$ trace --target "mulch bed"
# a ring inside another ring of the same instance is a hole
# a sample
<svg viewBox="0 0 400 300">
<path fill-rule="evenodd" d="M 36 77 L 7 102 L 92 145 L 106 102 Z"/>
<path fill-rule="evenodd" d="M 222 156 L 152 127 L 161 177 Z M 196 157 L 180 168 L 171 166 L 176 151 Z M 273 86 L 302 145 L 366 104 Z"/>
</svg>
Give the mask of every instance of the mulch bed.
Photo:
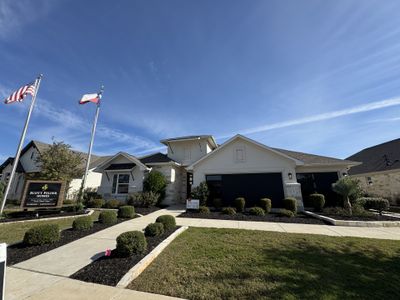
<svg viewBox="0 0 400 300">
<path fill-rule="evenodd" d="M 331 214 L 317 213 L 320 215 L 328 217 L 336 220 L 355 221 L 400 221 L 400 218 L 396 218 L 388 216 L 383 216 L 372 214 L 374 215 L 358 216 L 353 216 L 339 215 Z"/>
<path fill-rule="evenodd" d="M 166 232 L 162 235 L 158 237 L 146 237 L 148 245 L 147 250 L 144 254 L 131 256 L 132 257 L 118 257 L 115 249 L 111 251 L 111 256 L 102 256 L 97 260 L 86 266 L 70 276 L 71 278 L 83 281 L 112 286 L 116 286 L 125 274 L 143 258 L 164 240 L 180 227 Z"/>
<path fill-rule="evenodd" d="M 152 207 L 147 207 L 149 208 L 141 207 L 135 207 L 135 211 L 137 214 L 146 215 L 161 209 L 162 208 L 154 206 Z"/>
<path fill-rule="evenodd" d="M 37 246 L 26 246 L 23 242 L 8 246 L 7 249 L 7 265 L 13 265 L 31 258 L 69 243 L 73 241 L 107 228 L 114 225 L 107 225 L 97 222 L 95 222 L 93 227 L 88 230 L 73 230 L 72 228 L 61 231 L 61 237 L 59 241 L 55 243 Z M 126 221 L 130 219 L 119 219 L 117 224 Z"/>
<path fill-rule="evenodd" d="M 41 211 L 37 212 L 39 216 L 36 216 L 36 212 L 32 211 L 25 212 L 23 211 L 19 211 L 17 212 L 13 212 L 9 213 L 7 217 L 3 219 L 0 219 L 0 222 L 4 223 L 11 222 L 19 221 L 32 220 L 36 220 L 46 218 L 64 217 L 69 216 L 83 215 L 86 213 L 84 212 L 67 212 L 63 211 L 59 212 Z"/>
<path fill-rule="evenodd" d="M 178 217 L 191 218 L 214 219 L 228 220 L 251 221 L 274 222 L 289 223 L 315 224 L 321 225 L 326 223 L 321 220 L 307 216 L 303 214 L 299 213 L 294 217 L 288 218 L 290 217 L 281 217 L 274 213 L 270 213 L 263 216 L 257 216 L 251 215 L 247 213 L 238 213 L 235 215 L 226 215 L 216 211 L 212 211 L 208 214 L 203 214 L 196 212 L 192 212 L 188 211 L 177 216 Z"/>
</svg>

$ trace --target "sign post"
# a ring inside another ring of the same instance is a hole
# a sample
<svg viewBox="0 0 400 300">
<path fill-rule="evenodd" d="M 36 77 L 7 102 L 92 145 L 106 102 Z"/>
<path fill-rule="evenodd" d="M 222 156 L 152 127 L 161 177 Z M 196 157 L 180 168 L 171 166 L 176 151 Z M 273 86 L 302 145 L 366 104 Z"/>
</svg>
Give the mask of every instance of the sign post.
<svg viewBox="0 0 400 300">
<path fill-rule="evenodd" d="M 5 243 L 1 243 L 0 246 L 0 300 L 4 300 L 5 298 L 5 288 L 6 270 L 6 266 L 7 250 L 7 246 Z"/>
<path fill-rule="evenodd" d="M 65 183 L 62 181 L 48 181 L 32 180 L 28 180 L 26 184 L 21 205 L 22 208 L 58 208 L 62 206 L 63 201 L 65 193 Z"/>
</svg>

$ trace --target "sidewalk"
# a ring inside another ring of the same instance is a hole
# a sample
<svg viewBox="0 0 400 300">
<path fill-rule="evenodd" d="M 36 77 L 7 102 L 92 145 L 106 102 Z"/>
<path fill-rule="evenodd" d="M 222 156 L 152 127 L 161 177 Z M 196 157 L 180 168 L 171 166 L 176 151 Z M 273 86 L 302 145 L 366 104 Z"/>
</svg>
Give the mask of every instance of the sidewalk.
<svg viewBox="0 0 400 300">
<path fill-rule="evenodd" d="M 89 299 L 102 300 L 164 300 L 180 299 L 161 295 L 148 293 L 96 284 L 83 282 L 63 277 L 23 270 L 17 269 L 13 267 L 8 267 L 6 277 L 6 290 L 5 299 L 10 300 L 21 300 L 25 299 L 34 300 L 85 300 Z"/>
<path fill-rule="evenodd" d="M 223 228 L 229 228 L 253 230 L 296 233 L 315 234 L 334 236 L 340 236 L 357 237 L 383 239 L 400 240 L 400 227 L 356 227 L 342 226 L 320 225 L 306 224 L 284 223 L 265 222 L 245 221 L 224 220 L 191 218 L 179 218 L 176 219 L 179 226 L 200 227 Z"/>
</svg>

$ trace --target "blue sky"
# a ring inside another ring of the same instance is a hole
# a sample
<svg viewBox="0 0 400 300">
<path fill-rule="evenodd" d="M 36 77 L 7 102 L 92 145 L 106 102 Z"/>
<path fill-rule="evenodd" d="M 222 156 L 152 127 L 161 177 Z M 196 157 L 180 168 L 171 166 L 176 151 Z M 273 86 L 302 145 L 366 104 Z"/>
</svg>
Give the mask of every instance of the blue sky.
<svg viewBox="0 0 400 300">
<path fill-rule="evenodd" d="M 102 83 L 105 87 L 94 151 L 99 154 L 110 154 L 123 150 L 135 155 L 162 150 L 159 139 L 190 134 L 213 134 L 219 143 L 239 132 L 270 146 L 344 158 L 365 147 L 400 137 L 400 1 L 304 0 L 283 1 L 209 0 L 183 0 L 51 1 L 1 0 L 0 5 L 0 95 L 3 99 L 23 84 L 33 80 L 39 72 L 44 76 L 26 142 L 32 139 L 51 142 L 52 138 L 65 141 L 77 149 L 86 151 L 95 107 L 89 104 L 80 106 L 76 103 L 82 94 L 96 92 Z M 0 104 L 0 159 L 14 155 L 30 100 L 9 105 Z"/>
</svg>

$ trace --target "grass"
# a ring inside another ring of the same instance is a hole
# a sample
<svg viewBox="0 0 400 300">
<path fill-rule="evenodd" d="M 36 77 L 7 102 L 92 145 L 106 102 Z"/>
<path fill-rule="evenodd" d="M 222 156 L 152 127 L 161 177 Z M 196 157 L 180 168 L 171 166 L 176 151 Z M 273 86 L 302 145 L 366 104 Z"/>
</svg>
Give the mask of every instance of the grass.
<svg viewBox="0 0 400 300">
<path fill-rule="evenodd" d="M 32 227 L 41 224 L 58 224 L 61 229 L 71 228 L 73 221 L 76 218 L 70 217 L 70 218 L 48 221 L 33 221 L 20 223 L 6 224 L 0 224 L 0 243 L 4 242 L 9 244 L 21 241 L 26 231 Z M 100 212 L 96 211 L 91 215 L 95 222 L 98 218 Z"/>
<path fill-rule="evenodd" d="M 136 279 L 127 287 L 132 289 L 191 299 L 400 299 L 400 242 L 396 241 L 314 235 L 267 232 L 230 229 L 210 229 L 190 228 L 181 235 Z"/>
</svg>

